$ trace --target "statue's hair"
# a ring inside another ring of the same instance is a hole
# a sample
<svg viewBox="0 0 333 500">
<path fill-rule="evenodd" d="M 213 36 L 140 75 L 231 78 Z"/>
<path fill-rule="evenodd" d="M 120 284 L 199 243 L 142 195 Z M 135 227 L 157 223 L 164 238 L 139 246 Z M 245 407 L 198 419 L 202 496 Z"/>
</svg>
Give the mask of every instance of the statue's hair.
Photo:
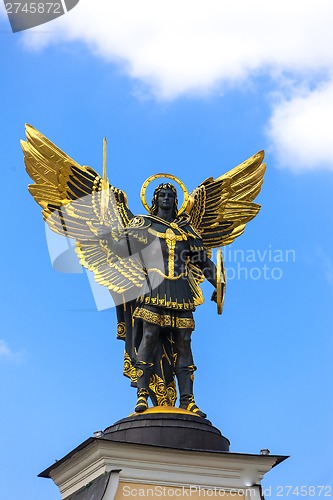
<svg viewBox="0 0 333 500">
<path fill-rule="evenodd" d="M 175 201 L 173 209 L 173 214 L 172 214 L 174 218 L 177 216 L 178 212 L 178 204 L 177 191 L 174 185 L 173 185 L 169 183 L 163 183 L 159 185 L 158 185 L 155 190 L 153 195 L 152 204 L 150 208 L 150 212 L 152 215 L 156 215 L 158 211 L 158 196 L 161 190 L 164 189 L 170 189 L 175 195 Z"/>
</svg>

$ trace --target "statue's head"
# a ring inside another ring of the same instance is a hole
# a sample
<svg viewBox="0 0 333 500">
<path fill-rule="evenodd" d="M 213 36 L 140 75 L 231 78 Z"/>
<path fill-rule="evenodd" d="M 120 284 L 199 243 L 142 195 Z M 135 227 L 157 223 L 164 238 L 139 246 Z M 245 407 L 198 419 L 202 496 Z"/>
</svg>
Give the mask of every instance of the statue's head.
<svg viewBox="0 0 333 500">
<path fill-rule="evenodd" d="M 177 191 L 174 185 L 167 183 L 163 183 L 158 185 L 155 190 L 153 195 L 152 204 L 150 208 L 150 212 L 153 216 L 157 214 L 159 208 L 163 208 L 163 204 L 161 207 L 161 203 L 163 203 L 162 198 L 163 194 L 169 193 L 173 199 L 173 206 L 172 208 L 173 212 L 172 214 L 174 218 L 177 216 L 178 210 L 178 204 Z"/>
</svg>

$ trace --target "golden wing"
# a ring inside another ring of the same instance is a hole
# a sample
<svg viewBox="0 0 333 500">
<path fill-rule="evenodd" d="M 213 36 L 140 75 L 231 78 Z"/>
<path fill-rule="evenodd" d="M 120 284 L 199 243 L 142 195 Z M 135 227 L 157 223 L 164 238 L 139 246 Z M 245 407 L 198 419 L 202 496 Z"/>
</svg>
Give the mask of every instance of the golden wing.
<svg viewBox="0 0 333 500">
<path fill-rule="evenodd" d="M 97 282 L 118 293 L 123 293 L 133 287 L 140 287 L 145 278 L 139 261 L 134 257 L 121 259 L 111 252 L 103 241 L 97 235 L 97 230 L 102 222 L 107 224 L 113 237 L 117 240 L 133 216 L 127 205 L 126 193 L 109 184 L 109 195 L 106 216 L 102 218 L 102 205 L 103 179 L 95 170 L 89 167 L 80 165 L 61 150 L 42 134 L 30 125 L 26 125 L 26 131 L 27 141 L 21 141 L 27 173 L 35 183 L 28 186 L 28 190 L 42 209 L 43 218 L 53 231 L 64 236 L 76 239 L 76 250 L 81 264 L 93 272 Z"/>
<path fill-rule="evenodd" d="M 232 243 L 234 239 L 243 233 L 247 222 L 254 218 L 260 210 L 260 205 L 252 202 L 261 190 L 266 166 L 263 162 L 264 156 L 264 151 L 260 151 L 238 166 L 214 180 L 212 177 L 207 179 L 190 194 L 187 210 L 191 217 L 191 223 L 200 234 L 203 240 L 204 246 L 208 249 L 214 248 Z"/>
</svg>

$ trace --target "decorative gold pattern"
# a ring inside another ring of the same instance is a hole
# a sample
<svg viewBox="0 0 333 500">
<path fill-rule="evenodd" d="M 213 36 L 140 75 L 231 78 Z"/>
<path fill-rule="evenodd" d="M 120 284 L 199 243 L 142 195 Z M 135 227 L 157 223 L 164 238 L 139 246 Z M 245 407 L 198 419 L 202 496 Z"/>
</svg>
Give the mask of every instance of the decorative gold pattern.
<svg viewBox="0 0 333 500">
<path fill-rule="evenodd" d="M 144 207 L 150 213 L 150 208 L 147 202 L 146 197 L 146 191 L 149 184 L 153 181 L 159 178 L 167 178 L 172 180 L 178 184 L 183 191 L 184 199 L 182 205 L 178 211 L 179 216 L 186 208 L 188 204 L 189 197 L 188 192 L 183 182 L 175 176 L 171 174 L 159 173 L 160 174 L 155 174 L 146 179 L 141 188 L 140 195 L 141 200 Z"/>
<path fill-rule="evenodd" d="M 167 387 L 168 398 L 170 402 L 171 405 L 174 406 L 177 398 L 177 391 L 175 382 L 173 380 Z"/>
<path fill-rule="evenodd" d="M 160 238 L 165 239 L 169 238 L 171 240 L 175 239 L 175 237 L 177 237 L 177 241 L 186 240 L 189 238 L 187 237 L 192 237 L 192 239 L 194 235 L 189 232 L 187 232 L 180 227 L 175 223 L 167 223 L 165 220 L 163 225 L 168 226 L 165 232 L 160 232 L 150 227 L 148 228 L 148 232 L 155 236 L 159 237 Z M 178 235 L 177 236 L 171 228 L 176 229 L 180 234 Z M 167 234 L 168 230 L 169 232 L 167 236 Z"/>
<path fill-rule="evenodd" d="M 126 337 L 126 327 L 125 322 L 119 322 L 117 325 L 117 337 L 121 339 L 125 339 Z"/>
<path fill-rule="evenodd" d="M 195 324 L 193 318 L 183 318 L 175 317 L 169 314 L 161 313 L 163 314 L 156 313 L 143 308 L 137 307 L 134 312 L 133 315 L 134 318 L 138 318 L 143 320 L 157 325 L 161 327 L 165 327 L 185 329 L 183 328 L 194 330 Z"/>
<path fill-rule="evenodd" d="M 190 302 L 178 302 L 178 299 L 174 300 L 168 301 L 164 298 L 146 296 L 144 299 L 144 303 L 147 305 L 159 306 L 178 310 L 186 310 L 186 311 L 195 309 L 194 308 L 194 303 Z"/>
<path fill-rule="evenodd" d="M 140 234 L 136 233 L 132 233 L 130 234 L 131 238 L 133 238 L 137 239 L 140 243 L 147 244 L 148 241 L 147 236 Z"/>
<path fill-rule="evenodd" d="M 205 278 L 201 269 L 193 263 L 189 262 L 187 266 L 188 277 L 188 281 L 193 295 L 194 306 L 201 305 L 204 301 L 204 297 L 201 289 L 199 284 L 203 282 Z"/>
<path fill-rule="evenodd" d="M 125 349 L 124 356 L 124 370 L 123 372 L 126 377 L 130 378 L 131 382 L 131 383 L 136 384 L 137 382 L 137 371 L 136 369 L 132 364 L 131 358 Z"/>
<path fill-rule="evenodd" d="M 130 222 L 128 226 L 128 227 L 133 228 L 140 228 L 144 226 L 145 225 L 145 221 L 144 217 L 140 216 L 135 216 Z"/>
<path fill-rule="evenodd" d="M 176 387 L 174 381 L 166 387 L 164 380 L 157 375 L 158 374 L 153 374 L 150 378 L 149 389 L 154 392 L 157 399 L 158 406 L 174 406 L 176 401 L 177 395 Z"/>
</svg>

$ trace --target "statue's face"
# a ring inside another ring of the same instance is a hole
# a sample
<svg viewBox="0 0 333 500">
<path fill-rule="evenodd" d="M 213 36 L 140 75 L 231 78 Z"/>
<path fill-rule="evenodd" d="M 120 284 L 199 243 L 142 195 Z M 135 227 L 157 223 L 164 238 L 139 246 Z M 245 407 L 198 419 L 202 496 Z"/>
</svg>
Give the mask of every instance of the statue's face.
<svg viewBox="0 0 333 500">
<path fill-rule="evenodd" d="M 171 189 L 167 188 L 165 189 L 160 189 L 162 190 L 158 193 L 158 197 L 157 201 L 158 207 L 164 210 L 169 210 L 173 208 L 175 203 L 175 199 L 176 195 L 175 194 Z"/>
</svg>

